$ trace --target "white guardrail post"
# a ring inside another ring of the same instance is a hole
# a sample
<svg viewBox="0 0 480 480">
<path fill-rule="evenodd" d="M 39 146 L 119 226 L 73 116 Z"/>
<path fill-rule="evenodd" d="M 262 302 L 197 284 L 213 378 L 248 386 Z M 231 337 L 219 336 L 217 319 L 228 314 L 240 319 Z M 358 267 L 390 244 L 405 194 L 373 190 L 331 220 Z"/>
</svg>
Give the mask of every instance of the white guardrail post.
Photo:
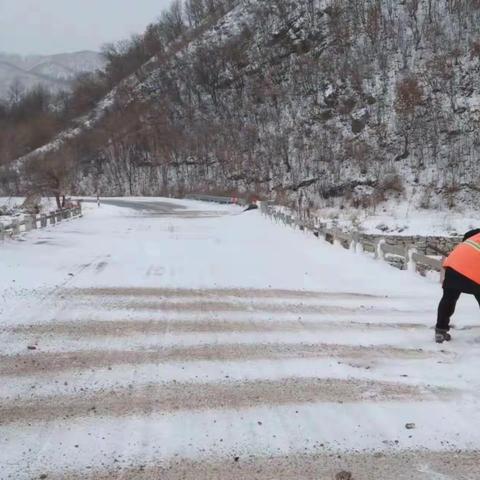
<svg viewBox="0 0 480 480">
<path fill-rule="evenodd" d="M 17 219 L 13 219 L 15 220 L 12 220 L 12 225 L 11 223 L 12 230 L 12 234 L 14 235 L 18 235 L 20 232 L 20 227 L 19 222 Z"/>
<path fill-rule="evenodd" d="M 352 236 L 352 239 L 350 243 L 350 249 L 353 253 L 357 253 L 358 237 L 356 232 L 354 232 Z"/>
<path fill-rule="evenodd" d="M 408 271 L 415 272 L 416 274 L 417 268 L 416 262 L 415 260 L 415 256 L 417 253 L 417 249 L 411 246 L 407 246 L 406 251 L 406 267 Z"/>
<path fill-rule="evenodd" d="M 33 224 L 31 215 L 27 215 L 24 220 L 25 232 L 28 232 L 33 229 Z"/>
<path fill-rule="evenodd" d="M 356 252 L 360 254 L 363 254 L 364 252 L 364 245 L 362 241 L 361 235 L 357 232 L 356 233 L 357 239 L 358 239 Z"/>
<path fill-rule="evenodd" d="M 343 247 L 341 240 L 338 235 L 336 230 L 334 230 L 332 231 L 333 241 L 333 245 L 339 247 Z"/>
<path fill-rule="evenodd" d="M 375 258 L 381 260 L 385 260 L 385 254 L 383 248 L 383 247 L 386 243 L 386 240 L 382 238 L 377 242 L 376 247 L 375 254 Z"/>
</svg>

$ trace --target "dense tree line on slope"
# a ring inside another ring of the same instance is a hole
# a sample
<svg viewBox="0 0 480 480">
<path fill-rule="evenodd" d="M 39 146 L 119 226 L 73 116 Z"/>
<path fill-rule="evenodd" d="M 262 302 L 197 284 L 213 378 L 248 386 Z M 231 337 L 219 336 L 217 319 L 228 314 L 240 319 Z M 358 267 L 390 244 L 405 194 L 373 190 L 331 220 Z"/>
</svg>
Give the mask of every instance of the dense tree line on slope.
<svg viewBox="0 0 480 480">
<path fill-rule="evenodd" d="M 231 0 L 188 0 L 184 5 L 179 0 L 175 0 L 168 9 L 162 13 L 158 22 L 150 24 L 143 35 L 136 35 L 127 40 L 104 46 L 102 52 L 107 61 L 106 70 L 79 75 L 75 81 L 71 93 L 62 92 L 54 96 L 44 88 L 38 87 L 30 91 L 25 91 L 20 82 L 14 81 L 11 86 L 8 98 L 0 104 L 0 165 L 6 164 L 44 145 L 81 115 L 88 113 L 112 88 L 139 69 L 142 65 L 156 55 L 163 56 L 166 49 L 176 42 L 183 45 L 187 34 L 191 35 L 206 22 L 213 21 L 224 13 L 231 5 Z"/>
<path fill-rule="evenodd" d="M 176 1 L 159 21 L 129 43 L 106 47 L 108 87 L 121 85 L 107 115 L 91 130 L 65 147 L 74 168 L 68 170 L 64 188 L 109 194 L 177 194 L 190 189 L 256 191 L 310 208 L 320 197 L 351 196 L 352 202 L 363 203 L 356 195 L 355 186 L 364 186 L 374 201 L 383 199 L 388 189 L 398 195 L 405 180 L 432 193 L 445 193 L 452 202 L 461 187 L 477 188 L 478 141 L 480 66 L 480 1 L 455 0 L 324 0 L 246 0 L 226 3 L 191 0 L 184 5 Z M 144 64 L 154 51 L 154 61 Z M 134 73 L 128 82 L 120 81 Z"/>
</svg>

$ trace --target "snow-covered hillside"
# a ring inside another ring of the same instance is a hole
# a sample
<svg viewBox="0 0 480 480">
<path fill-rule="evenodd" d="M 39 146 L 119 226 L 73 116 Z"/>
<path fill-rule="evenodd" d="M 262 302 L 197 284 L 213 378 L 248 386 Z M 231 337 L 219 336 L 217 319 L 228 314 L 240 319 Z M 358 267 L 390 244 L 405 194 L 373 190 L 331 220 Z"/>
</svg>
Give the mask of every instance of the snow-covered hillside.
<svg viewBox="0 0 480 480">
<path fill-rule="evenodd" d="M 210 16 L 194 30 L 186 28 L 163 51 L 122 81 L 107 99 L 108 110 L 97 107 L 95 114 L 86 117 L 88 128 L 78 127 L 32 155 L 41 158 L 47 153 L 75 142 L 93 148 L 88 154 L 83 150 L 68 182 L 71 192 L 113 195 L 160 194 L 180 194 L 191 191 L 239 192 L 256 194 L 309 212 L 320 207 L 375 208 L 386 201 L 415 202 L 415 208 L 444 210 L 478 204 L 478 152 L 475 126 L 480 118 L 480 5 L 476 2 L 366 0 L 358 3 L 345 0 L 311 0 L 273 2 L 265 0 L 214 1 L 223 7 L 220 14 Z"/>
</svg>

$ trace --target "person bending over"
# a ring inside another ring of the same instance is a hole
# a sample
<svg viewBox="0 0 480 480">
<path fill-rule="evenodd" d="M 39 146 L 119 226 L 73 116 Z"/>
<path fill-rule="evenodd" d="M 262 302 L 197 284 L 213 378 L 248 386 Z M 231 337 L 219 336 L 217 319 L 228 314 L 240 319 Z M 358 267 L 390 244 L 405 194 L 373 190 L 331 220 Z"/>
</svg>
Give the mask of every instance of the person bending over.
<svg viewBox="0 0 480 480">
<path fill-rule="evenodd" d="M 438 315 L 435 333 L 435 339 L 437 343 L 442 343 L 451 340 L 450 329 L 450 319 L 454 313 L 457 301 L 462 293 L 474 295 L 480 305 L 480 229 L 475 229 L 466 233 L 461 244 L 456 247 L 448 257 L 443 266 L 445 269 L 445 279 L 443 283 L 443 295 L 438 308 Z"/>
</svg>

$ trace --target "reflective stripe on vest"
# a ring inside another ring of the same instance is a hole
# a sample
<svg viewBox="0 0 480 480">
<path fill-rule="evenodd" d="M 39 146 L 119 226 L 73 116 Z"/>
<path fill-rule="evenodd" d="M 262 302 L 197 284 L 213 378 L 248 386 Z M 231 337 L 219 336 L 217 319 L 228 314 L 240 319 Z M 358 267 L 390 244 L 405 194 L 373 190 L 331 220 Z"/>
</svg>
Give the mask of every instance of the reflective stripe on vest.
<svg viewBox="0 0 480 480">
<path fill-rule="evenodd" d="M 480 243 L 478 243 L 469 239 L 464 242 L 464 244 L 468 245 L 472 247 L 478 251 L 480 252 Z"/>
</svg>

